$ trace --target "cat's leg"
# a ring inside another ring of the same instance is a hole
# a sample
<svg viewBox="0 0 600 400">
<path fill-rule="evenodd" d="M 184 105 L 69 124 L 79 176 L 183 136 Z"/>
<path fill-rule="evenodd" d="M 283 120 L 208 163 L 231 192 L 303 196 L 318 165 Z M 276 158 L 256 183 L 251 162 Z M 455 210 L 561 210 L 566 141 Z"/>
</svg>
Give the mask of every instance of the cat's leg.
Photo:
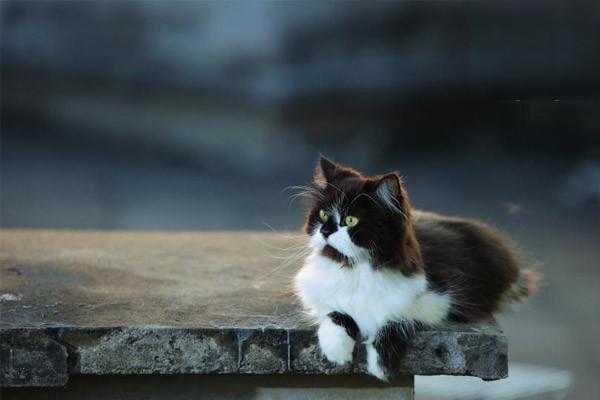
<svg viewBox="0 0 600 400">
<path fill-rule="evenodd" d="M 352 360 L 352 356 L 356 341 L 359 334 L 359 330 L 354 320 L 346 314 L 337 312 L 331 312 L 321 319 L 318 331 L 318 338 L 321 351 L 329 361 L 340 365 L 344 365 Z"/>
<path fill-rule="evenodd" d="M 387 375 L 398 367 L 400 361 L 406 353 L 407 343 L 416 332 L 423 327 L 421 324 L 413 322 L 389 322 L 377 331 L 376 335 L 366 343 L 367 357 L 367 369 L 369 373 L 382 380 L 387 380 Z"/>
</svg>

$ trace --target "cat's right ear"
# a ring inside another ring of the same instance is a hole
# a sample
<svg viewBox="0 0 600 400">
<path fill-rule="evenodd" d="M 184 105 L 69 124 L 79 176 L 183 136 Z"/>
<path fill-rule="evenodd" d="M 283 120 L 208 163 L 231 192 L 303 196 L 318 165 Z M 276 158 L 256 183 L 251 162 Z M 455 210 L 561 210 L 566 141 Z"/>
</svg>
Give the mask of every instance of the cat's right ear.
<svg viewBox="0 0 600 400">
<path fill-rule="evenodd" d="M 315 184 L 320 187 L 324 187 L 328 183 L 332 181 L 336 173 L 337 165 L 332 161 L 325 157 L 321 155 L 318 162 L 315 170 L 314 179 Z"/>
<path fill-rule="evenodd" d="M 389 209 L 402 214 L 408 206 L 403 204 L 406 200 L 405 192 L 403 192 L 400 175 L 396 172 L 392 172 L 381 177 L 377 183 L 376 195 Z"/>
</svg>

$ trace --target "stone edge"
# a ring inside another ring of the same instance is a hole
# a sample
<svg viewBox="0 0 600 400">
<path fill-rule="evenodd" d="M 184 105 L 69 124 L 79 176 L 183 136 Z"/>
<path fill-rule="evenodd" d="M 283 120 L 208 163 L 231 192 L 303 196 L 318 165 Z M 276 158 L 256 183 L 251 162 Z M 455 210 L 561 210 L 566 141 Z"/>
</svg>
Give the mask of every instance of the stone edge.
<svg viewBox="0 0 600 400">
<path fill-rule="evenodd" d="M 341 367 L 329 363 L 319 352 L 314 331 L 305 329 L 219 329 L 144 326 L 139 327 L 86 328 L 82 327 L 26 328 L 0 328 L 0 387 L 32 387 L 65 386 L 70 376 L 77 374 L 103 375 L 114 374 L 284 374 L 315 374 L 336 375 L 366 373 L 364 346 L 357 346 L 354 363 Z M 485 380 L 503 379 L 508 376 L 507 340 L 501 332 L 447 331 L 423 331 L 409 345 L 408 351 L 398 371 L 397 375 L 458 375 L 478 377 Z"/>
</svg>

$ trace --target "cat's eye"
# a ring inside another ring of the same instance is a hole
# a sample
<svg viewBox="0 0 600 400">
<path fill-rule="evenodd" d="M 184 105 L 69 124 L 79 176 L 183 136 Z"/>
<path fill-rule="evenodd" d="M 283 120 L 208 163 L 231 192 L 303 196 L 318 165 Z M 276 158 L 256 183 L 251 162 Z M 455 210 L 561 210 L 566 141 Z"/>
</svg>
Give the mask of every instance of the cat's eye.
<svg viewBox="0 0 600 400">
<path fill-rule="evenodd" d="M 327 222 L 329 218 L 329 217 L 323 209 L 322 208 L 319 212 L 319 216 L 322 222 Z"/>
<path fill-rule="evenodd" d="M 353 216 L 346 216 L 345 220 L 345 224 L 349 227 L 352 227 L 357 225 L 359 221 L 359 220 L 357 217 Z"/>
</svg>

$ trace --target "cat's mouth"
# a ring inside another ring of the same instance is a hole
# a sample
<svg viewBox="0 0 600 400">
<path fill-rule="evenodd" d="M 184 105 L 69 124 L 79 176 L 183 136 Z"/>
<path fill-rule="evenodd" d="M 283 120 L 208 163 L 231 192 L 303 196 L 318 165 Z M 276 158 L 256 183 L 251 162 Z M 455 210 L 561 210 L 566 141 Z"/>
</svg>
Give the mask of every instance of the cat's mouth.
<svg viewBox="0 0 600 400">
<path fill-rule="evenodd" d="M 322 251 L 321 252 L 323 256 L 327 257 L 337 262 L 341 263 L 345 266 L 350 266 L 351 264 L 350 259 L 332 246 L 328 244 L 322 249 Z"/>
</svg>

